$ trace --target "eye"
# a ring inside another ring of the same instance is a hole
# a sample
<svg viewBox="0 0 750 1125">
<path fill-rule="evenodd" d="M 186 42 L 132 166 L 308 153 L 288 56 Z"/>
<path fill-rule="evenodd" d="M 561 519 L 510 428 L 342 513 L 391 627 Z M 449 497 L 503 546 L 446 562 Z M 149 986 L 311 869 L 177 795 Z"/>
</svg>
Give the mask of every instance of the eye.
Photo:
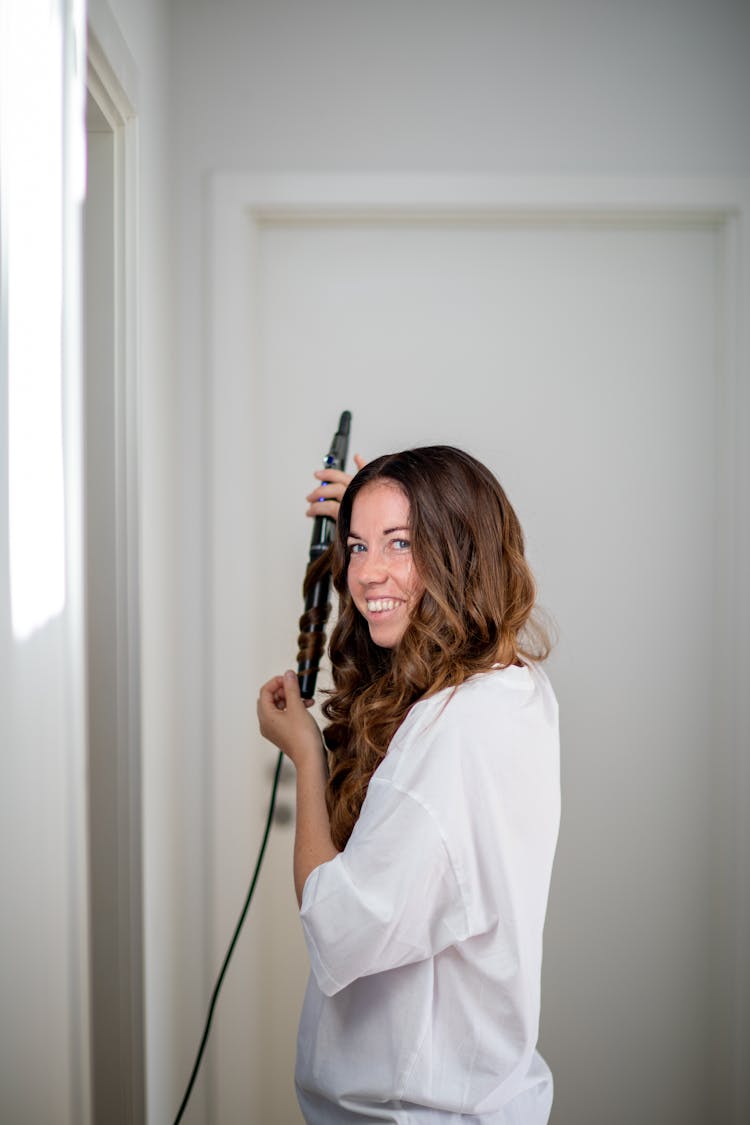
<svg viewBox="0 0 750 1125">
<path fill-rule="evenodd" d="M 408 551 L 412 545 L 408 539 L 398 538 L 391 541 L 392 548 L 398 552 Z"/>
<path fill-rule="evenodd" d="M 355 542 L 347 544 L 347 551 L 350 556 L 362 553 L 366 551 L 366 548 L 364 544 L 360 542 Z"/>
</svg>

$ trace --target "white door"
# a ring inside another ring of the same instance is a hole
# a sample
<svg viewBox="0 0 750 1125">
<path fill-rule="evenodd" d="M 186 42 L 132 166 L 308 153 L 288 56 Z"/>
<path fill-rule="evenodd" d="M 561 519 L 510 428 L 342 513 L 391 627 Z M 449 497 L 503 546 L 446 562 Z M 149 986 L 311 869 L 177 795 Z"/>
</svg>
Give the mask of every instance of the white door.
<svg viewBox="0 0 750 1125">
<path fill-rule="evenodd" d="M 717 717 L 725 640 L 718 608 L 722 588 L 721 459 L 720 238 L 711 223 L 438 220 L 261 221 L 253 250 L 255 339 L 246 441 L 253 479 L 213 482 L 217 491 L 244 489 L 247 511 L 234 526 L 234 555 L 226 573 L 250 606 L 248 646 L 214 671 L 214 709 L 227 722 L 221 696 L 239 675 L 250 697 L 263 678 L 293 664 L 309 528 L 302 501 L 343 408 L 353 411 L 352 448 L 367 457 L 419 444 L 448 443 L 467 448 L 495 470 L 521 517 L 543 604 L 557 620 L 560 638 L 549 668 L 562 707 L 563 819 L 546 932 L 541 1048 L 556 1075 L 555 1125 L 619 1125 L 705 1122 L 724 1050 L 717 992 L 728 980 L 716 877 L 726 843 L 716 814 L 723 798 L 725 750 Z M 255 1008 L 243 994 L 229 999 L 218 1067 L 216 1120 L 233 1121 L 243 1105 L 271 1125 L 299 1122 L 292 1083 L 295 1031 L 307 969 L 291 880 L 292 826 L 276 826 L 247 939 L 255 968 Z M 239 721 L 257 759 L 224 771 L 219 747 L 215 778 L 216 877 L 224 912 L 239 883 L 235 813 L 260 818 L 274 753 L 254 738 L 250 704 Z M 260 829 L 251 821 L 242 844 L 250 852 Z M 255 795 L 237 798 L 238 777 Z"/>
</svg>

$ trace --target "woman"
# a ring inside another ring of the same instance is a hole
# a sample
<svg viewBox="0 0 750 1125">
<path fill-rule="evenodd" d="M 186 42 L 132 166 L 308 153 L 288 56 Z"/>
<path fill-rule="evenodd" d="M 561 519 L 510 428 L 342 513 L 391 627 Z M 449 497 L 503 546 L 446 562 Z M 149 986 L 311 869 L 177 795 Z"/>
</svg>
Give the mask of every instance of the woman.
<svg viewBox="0 0 750 1125">
<path fill-rule="evenodd" d="M 547 641 L 531 621 L 535 593 L 517 518 L 495 476 L 470 455 L 449 447 L 430 447 L 378 458 L 359 470 L 340 500 L 332 570 L 341 608 L 330 646 L 334 687 L 325 705 L 325 742 L 301 699 L 295 673 L 273 678 L 261 690 L 258 707 L 262 734 L 292 759 L 298 777 L 294 877 L 312 969 L 299 1030 L 296 1077 L 299 1102 L 308 1125 L 379 1121 L 411 1125 L 541 1125 L 548 1120 L 552 1095 L 551 1073 L 537 1052 L 542 934 L 559 818 L 559 762 L 556 700 L 539 663 L 548 653 Z M 312 494 L 333 513 L 344 479 L 324 474 L 329 489 Z"/>
</svg>

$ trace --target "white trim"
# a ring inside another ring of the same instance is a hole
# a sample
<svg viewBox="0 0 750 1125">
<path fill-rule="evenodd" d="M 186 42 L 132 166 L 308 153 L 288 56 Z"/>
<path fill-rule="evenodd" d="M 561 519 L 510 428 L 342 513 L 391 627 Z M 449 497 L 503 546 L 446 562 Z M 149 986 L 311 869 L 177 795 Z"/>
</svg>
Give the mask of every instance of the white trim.
<svg viewBox="0 0 750 1125">
<path fill-rule="evenodd" d="M 105 0 L 88 0 L 87 11 L 87 58 L 89 70 L 88 80 L 89 88 L 112 125 L 123 123 L 135 114 L 135 108 L 138 104 L 138 71 L 135 63 L 112 12 Z M 110 103 L 117 119 L 111 120 L 100 99 L 99 92 L 104 101 Z M 97 84 L 92 88 L 91 79 L 92 68 L 96 77 Z"/>
<path fill-rule="evenodd" d="M 732 671 L 729 742 L 734 752 L 731 775 L 736 852 L 735 882 L 737 931 L 736 936 L 735 1024 L 733 1030 L 734 1122 L 744 1122 L 750 1118 L 750 1071 L 746 1065 L 750 1054 L 750 816 L 750 699 L 747 688 L 750 683 L 750 471 L 750 203 L 746 197 L 744 206 L 727 223 L 727 287 L 729 344 L 726 360 L 729 389 L 729 419 L 732 428 L 730 442 L 731 520 L 734 536 L 731 548 L 729 588 L 732 648 L 730 655 Z"/>
<path fill-rule="evenodd" d="M 405 213 L 430 217 L 452 213 L 457 216 L 533 217 L 538 220 L 558 217 L 615 216 L 626 218 L 671 215 L 677 220 L 694 215 L 704 218 L 744 212 L 748 206 L 749 181 L 727 179 L 663 180 L 552 178 L 538 179 L 452 176 L 358 175 L 265 175 L 216 173 L 212 179 L 213 190 L 256 216 L 279 218 L 325 213 L 340 218 L 370 212 L 377 216 Z"/>
<path fill-rule="evenodd" d="M 112 129 L 114 185 L 114 337 L 115 463 L 116 609 L 115 664 L 117 792 L 118 822 L 116 826 L 118 866 L 116 874 L 120 912 L 118 926 L 119 1011 L 121 1051 L 119 1075 L 123 1120 L 136 1120 L 145 1118 L 145 1067 L 141 779 L 140 626 L 140 545 L 139 484 L 140 442 L 138 339 L 138 172 L 137 69 L 106 0 L 90 0 L 88 9 L 87 88 Z"/>
<path fill-rule="evenodd" d="M 720 267 L 727 302 L 723 338 L 726 389 L 725 422 L 726 460 L 723 468 L 731 493 L 724 515 L 729 529 L 725 615 L 732 646 L 726 666 L 730 771 L 726 795 L 734 820 L 735 855 L 729 899 L 736 904 L 730 935 L 735 961 L 732 1077 L 735 1125 L 750 1118 L 750 1083 L 744 1063 L 750 1055 L 750 831 L 745 813 L 750 804 L 750 702 L 747 695 L 750 665 L 750 455 L 750 181 L 742 179 L 541 179 L 408 175 L 265 175 L 218 173 L 211 180 L 208 201 L 210 290 L 207 302 L 208 426 L 206 473 L 208 484 L 206 587 L 207 753 L 216 763 L 232 751 L 223 738 L 242 702 L 227 695 L 227 672 L 236 656 L 235 621 L 251 632 L 259 612 L 240 583 L 231 590 L 216 564 L 232 557 L 235 574 L 241 574 L 243 562 L 233 550 L 235 521 L 242 518 L 246 495 L 232 494 L 227 482 L 259 479 L 247 435 L 254 395 L 252 362 L 257 335 L 252 321 L 254 246 L 259 228 L 266 222 L 350 221 L 467 222 L 490 219 L 518 224 L 527 222 L 699 224 L 718 228 L 726 251 Z M 211 835 L 213 873 L 233 863 L 214 830 L 221 820 L 220 785 L 216 783 L 206 821 Z M 215 902 L 213 944 L 217 955 L 226 925 Z"/>
</svg>

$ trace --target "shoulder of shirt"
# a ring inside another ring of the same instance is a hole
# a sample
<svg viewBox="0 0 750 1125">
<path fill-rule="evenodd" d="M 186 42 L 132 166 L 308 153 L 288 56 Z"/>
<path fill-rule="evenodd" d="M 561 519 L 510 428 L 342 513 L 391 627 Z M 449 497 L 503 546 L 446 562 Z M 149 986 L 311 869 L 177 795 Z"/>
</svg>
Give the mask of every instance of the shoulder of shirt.
<svg viewBox="0 0 750 1125">
<path fill-rule="evenodd" d="M 397 741 L 428 733 L 433 726 L 441 731 L 454 727 L 481 722 L 485 716 L 496 723 L 503 712 L 513 711 L 530 703 L 539 692 L 554 699 L 546 673 L 538 666 L 494 668 L 486 672 L 477 674 L 457 686 L 447 688 L 415 703 L 396 735 Z"/>
<path fill-rule="evenodd" d="M 530 737 L 534 745 L 553 746 L 557 738 L 557 702 L 546 675 L 537 665 L 532 668 L 493 669 L 472 677 L 459 686 L 448 688 L 415 704 L 394 736 L 387 753 L 370 780 L 373 792 L 382 785 L 410 795 L 435 817 L 434 788 L 441 792 L 452 785 L 461 787 L 456 770 L 465 778 L 465 766 L 470 761 L 476 765 L 502 762 Z M 482 769 L 472 769 L 469 774 L 478 779 L 486 776 Z"/>
</svg>

